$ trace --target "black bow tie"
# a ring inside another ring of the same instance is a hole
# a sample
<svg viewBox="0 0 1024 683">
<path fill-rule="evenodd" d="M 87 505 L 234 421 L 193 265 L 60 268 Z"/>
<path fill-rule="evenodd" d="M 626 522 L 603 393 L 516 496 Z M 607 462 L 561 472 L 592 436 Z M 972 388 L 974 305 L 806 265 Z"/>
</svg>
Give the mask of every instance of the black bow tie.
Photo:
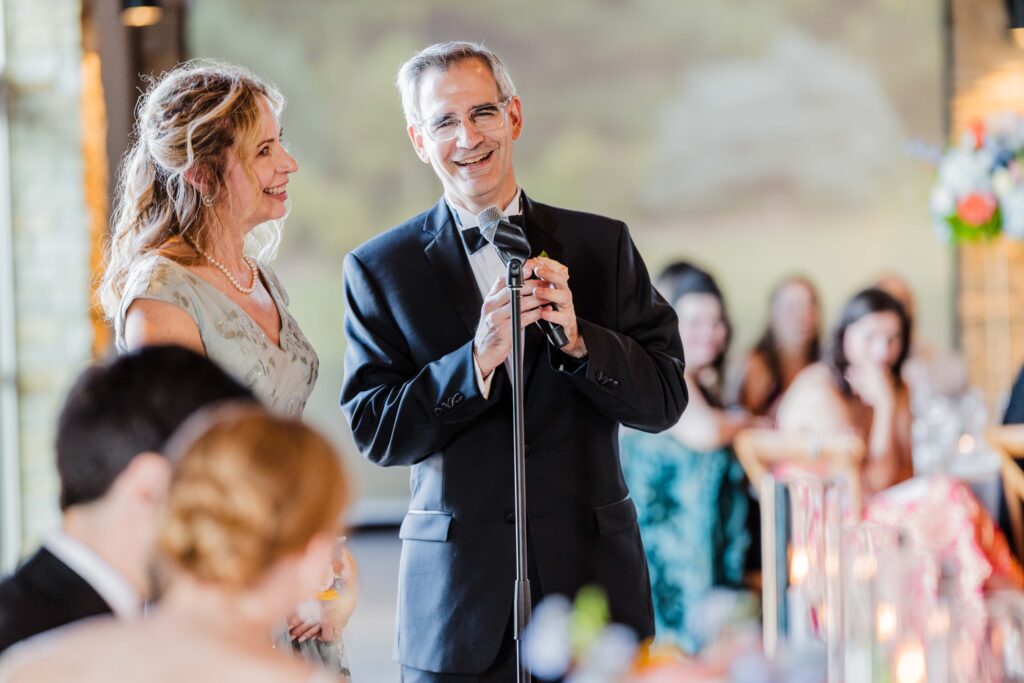
<svg viewBox="0 0 1024 683">
<path fill-rule="evenodd" d="M 479 227 L 474 227 L 465 229 L 460 231 L 463 241 L 469 253 L 473 254 L 488 244 L 487 240 L 483 236 Z M 507 217 L 508 221 L 523 228 L 524 222 L 522 215 L 515 215 Z"/>
<path fill-rule="evenodd" d="M 474 227 L 459 231 L 464 243 L 469 253 L 473 254 L 488 244 L 487 240 L 483 236 L 479 227 Z"/>
</svg>

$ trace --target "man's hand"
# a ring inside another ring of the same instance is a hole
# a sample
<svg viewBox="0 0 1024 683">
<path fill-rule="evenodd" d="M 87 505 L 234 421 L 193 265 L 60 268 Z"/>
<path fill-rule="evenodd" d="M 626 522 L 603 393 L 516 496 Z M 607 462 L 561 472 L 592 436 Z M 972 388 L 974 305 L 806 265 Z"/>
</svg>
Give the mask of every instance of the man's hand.
<svg viewBox="0 0 1024 683">
<path fill-rule="evenodd" d="M 502 363 L 511 351 L 511 333 L 510 329 L 511 311 L 510 294 L 505 282 L 505 277 L 499 275 L 492 286 L 482 305 L 480 321 L 474 337 L 473 352 L 483 377 L 487 377 L 492 371 Z M 541 319 L 543 302 L 536 297 L 535 290 L 539 283 L 535 282 L 525 282 L 520 294 L 521 312 L 521 329 Z M 524 264 L 524 280 L 532 270 L 527 270 L 534 261 L 532 259 Z"/>
<path fill-rule="evenodd" d="M 563 264 L 545 257 L 537 257 L 524 263 L 524 285 L 521 291 L 521 328 L 543 319 L 562 326 L 570 342 L 560 350 L 577 359 L 587 355 L 586 345 L 579 333 L 573 302 L 572 293 L 568 286 L 569 275 L 568 270 Z M 511 306 L 510 295 L 504 277 L 497 277 L 484 301 L 481 311 L 481 318 L 474 339 L 473 350 L 482 375 L 486 377 L 503 362 L 511 350 L 510 320 L 511 316 Z M 555 311 L 552 304 L 559 308 Z"/>
<path fill-rule="evenodd" d="M 546 305 L 541 309 L 540 318 L 562 326 L 569 343 L 561 349 L 562 352 L 575 358 L 582 358 L 588 354 L 583 338 L 580 336 L 573 301 L 573 295 L 568 285 L 569 275 L 568 268 L 557 261 L 541 256 L 526 262 L 524 272 L 525 278 L 536 277 L 540 282 L 533 295 L 544 304 L 554 304 L 557 310 L 550 305 Z"/>
</svg>

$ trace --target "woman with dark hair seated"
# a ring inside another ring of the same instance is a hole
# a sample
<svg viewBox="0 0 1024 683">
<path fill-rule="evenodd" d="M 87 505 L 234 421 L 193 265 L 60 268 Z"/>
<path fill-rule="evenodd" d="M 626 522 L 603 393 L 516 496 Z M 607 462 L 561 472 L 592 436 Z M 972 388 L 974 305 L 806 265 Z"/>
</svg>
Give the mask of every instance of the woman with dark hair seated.
<svg viewBox="0 0 1024 683">
<path fill-rule="evenodd" d="M 775 286 L 770 296 L 770 319 L 760 339 L 741 364 L 731 392 L 735 402 L 756 415 L 773 417 L 781 397 L 801 370 L 820 359 L 820 306 L 816 289 L 808 279 L 798 276 L 789 276 Z"/>
<path fill-rule="evenodd" d="M 911 412 L 907 388 L 900 375 L 910 344 L 910 323 L 901 303 L 879 288 L 869 288 L 858 293 L 844 306 L 834 332 L 826 361 L 804 369 L 783 398 L 778 413 L 779 431 L 815 436 L 852 434 L 862 439 L 866 448 L 861 471 L 860 489 L 865 493 L 864 516 L 869 521 L 904 528 L 912 545 L 929 555 L 936 576 L 941 562 L 949 562 L 956 570 L 960 597 L 975 610 L 981 610 L 981 590 L 987 586 L 1008 584 L 1024 588 L 1024 574 L 1011 556 L 1004 536 L 967 487 L 949 476 L 914 477 L 911 450 Z"/>
<path fill-rule="evenodd" d="M 911 442 L 911 414 L 907 389 L 901 378 L 901 372 L 910 344 L 910 321 L 898 301 L 882 290 L 871 288 L 859 292 L 844 306 L 834 332 L 826 361 L 810 366 L 799 374 L 782 400 L 778 414 L 778 423 L 781 430 L 820 434 L 852 433 L 862 438 L 866 446 L 866 457 L 862 475 L 864 492 L 873 493 L 912 477 Z"/>
<path fill-rule="evenodd" d="M 649 566 L 658 639 L 675 643 L 691 653 L 697 651 L 703 643 L 694 607 L 716 586 L 740 586 L 750 538 L 745 526 L 747 511 L 744 474 L 730 447 L 735 433 L 752 423 L 748 414 L 724 411 L 721 396 L 722 372 L 731 332 L 721 292 L 711 275 L 687 263 L 677 263 L 666 268 L 656 281 L 657 288 L 676 310 L 686 359 L 685 379 L 691 400 L 679 423 L 660 435 L 630 431 L 621 438 L 622 463 L 627 483 L 638 510 L 640 527 Z"/>
</svg>

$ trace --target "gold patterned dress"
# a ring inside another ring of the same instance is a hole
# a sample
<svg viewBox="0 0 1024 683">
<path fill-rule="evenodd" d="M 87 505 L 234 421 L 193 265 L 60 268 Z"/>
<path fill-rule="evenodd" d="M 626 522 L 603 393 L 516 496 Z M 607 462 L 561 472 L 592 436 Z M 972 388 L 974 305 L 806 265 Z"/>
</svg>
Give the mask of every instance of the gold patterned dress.
<svg viewBox="0 0 1024 683">
<path fill-rule="evenodd" d="M 278 309 L 280 320 L 280 345 L 274 345 L 256 322 L 225 294 L 187 268 L 155 252 L 137 262 L 130 272 L 115 322 L 116 345 L 119 352 L 127 351 L 124 337 L 125 317 L 130 304 L 137 299 L 152 299 L 172 304 L 185 310 L 197 325 L 207 356 L 252 390 L 269 409 L 291 416 L 300 417 L 316 382 L 319 364 L 318 356 L 287 308 L 288 296 L 269 266 L 257 263 L 262 278 Z"/>
</svg>

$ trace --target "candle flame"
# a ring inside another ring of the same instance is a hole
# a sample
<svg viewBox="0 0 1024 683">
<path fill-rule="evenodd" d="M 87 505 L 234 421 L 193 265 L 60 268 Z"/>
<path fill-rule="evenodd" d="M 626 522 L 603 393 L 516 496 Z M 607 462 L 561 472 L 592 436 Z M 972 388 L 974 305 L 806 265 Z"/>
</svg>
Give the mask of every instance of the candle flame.
<svg viewBox="0 0 1024 683">
<path fill-rule="evenodd" d="M 963 434 L 958 441 L 958 449 L 961 454 L 970 453 L 974 448 L 975 443 L 973 436 L 970 434 Z"/>
<path fill-rule="evenodd" d="M 874 577 L 877 570 L 877 562 L 873 556 L 865 554 L 866 555 L 860 555 L 854 559 L 852 569 L 853 577 L 859 581 L 867 581 Z"/>
<path fill-rule="evenodd" d="M 895 658 L 895 675 L 896 683 L 924 683 L 926 679 L 926 663 L 924 651 L 922 644 L 916 640 L 904 643 L 897 650 Z"/>
<path fill-rule="evenodd" d="M 808 554 L 806 549 L 802 547 L 798 547 L 793 550 L 790 566 L 790 584 L 795 586 L 803 583 L 809 573 L 810 565 Z"/>
<path fill-rule="evenodd" d="M 896 633 L 898 623 L 896 607 L 892 604 L 883 602 L 878 605 L 876 615 L 876 632 L 878 641 L 883 643 L 892 640 Z"/>
</svg>

